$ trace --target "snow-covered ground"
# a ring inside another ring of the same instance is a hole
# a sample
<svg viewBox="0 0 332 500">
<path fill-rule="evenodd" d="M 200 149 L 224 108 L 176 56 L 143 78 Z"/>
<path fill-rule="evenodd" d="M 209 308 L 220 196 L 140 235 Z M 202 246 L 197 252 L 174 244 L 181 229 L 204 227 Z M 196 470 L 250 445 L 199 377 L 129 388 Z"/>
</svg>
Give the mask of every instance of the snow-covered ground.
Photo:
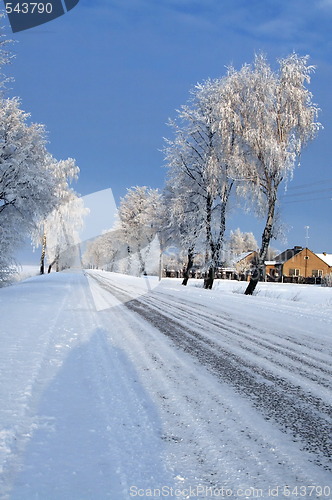
<svg viewBox="0 0 332 500">
<path fill-rule="evenodd" d="M 14 267 L 14 271 L 11 276 L 9 282 L 8 280 L 7 284 L 10 284 L 24 280 L 31 277 L 37 276 L 40 272 L 39 266 L 37 265 L 17 265 Z"/>
<path fill-rule="evenodd" d="M 20 500 L 90 500 L 144 498 L 332 498 L 331 469 L 332 289 L 315 286 L 260 284 L 258 295 L 251 297 L 242 294 L 245 283 L 222 281 L 217 283 L 214 290 L 202 290 L 200 282 L 193 280 L 184 288 L 179 280 L 129 277 L 100 271 L 75 271 L 34 277 L 0 290 L 0 475 L 0 498 Z"/>
</svg>

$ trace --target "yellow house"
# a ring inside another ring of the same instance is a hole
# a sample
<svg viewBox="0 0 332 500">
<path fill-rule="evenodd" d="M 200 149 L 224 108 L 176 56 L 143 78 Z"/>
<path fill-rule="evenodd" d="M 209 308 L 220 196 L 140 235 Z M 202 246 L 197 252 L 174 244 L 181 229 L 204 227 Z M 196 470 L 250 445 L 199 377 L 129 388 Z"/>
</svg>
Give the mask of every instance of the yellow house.
<svg viewBox="0 0 332 500">
<path fill-rule="evenodd" d="M 249 251 L 241 254 L 236 257 L 235 266 L 236 276 L 242 280 L 248 280 L 250 277 L 252 268 L 257 264 L 258 260 L 258 253 L 255 251 Z"/>
<path fill-rule="evenodd" d="M 316 254 L 309 249 L 297 246 L 292 249 L 288 249 L 277 256 L 273 262 L 271 261 L 266 262 L 266 274 L 273 279 L 281 279 L 281 277 L 298 278 L 320 278 L 332 272 L 332 255 L 326 253 Z"/>
</svg>

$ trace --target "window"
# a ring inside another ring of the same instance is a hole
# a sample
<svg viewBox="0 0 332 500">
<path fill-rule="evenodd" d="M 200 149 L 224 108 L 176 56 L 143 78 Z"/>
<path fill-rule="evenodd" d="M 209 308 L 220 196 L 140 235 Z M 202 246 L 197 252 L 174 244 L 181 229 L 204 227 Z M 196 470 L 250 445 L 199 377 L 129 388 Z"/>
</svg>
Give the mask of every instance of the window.
<svg viewBox="0 0 332 500">
<path fill-rule="evenodd" d="M 289 276 L 298 276 L 296 277 L 300 276 L 300 270 L 298 269 L 289 269 Z"/>
<path fill-rule="evenodd" d="M 317 270 L 312 270 L 312 277 L 322 277 L 323 275 L 323 270 L 319 270 L 321 269 Z"/>
</svg>

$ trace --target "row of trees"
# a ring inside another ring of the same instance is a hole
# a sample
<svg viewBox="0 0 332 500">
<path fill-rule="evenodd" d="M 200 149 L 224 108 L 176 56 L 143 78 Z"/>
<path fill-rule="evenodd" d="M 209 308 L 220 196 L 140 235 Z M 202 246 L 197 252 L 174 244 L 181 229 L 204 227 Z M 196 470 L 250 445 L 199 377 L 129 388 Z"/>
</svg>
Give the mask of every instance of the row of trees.
<svg viewBox="0 0 332 500">
<path fill-rule="evenodd" d="M 276 223 L 278 195 L 281 184 L 291 180 L 296 163 L 299 159 L 302 148 L 315 136 L 320 124 L 316 121 L 318 110 L 306 85 L 314 68 L 308 64 L 308 57 L 301 57 L 294 53 L 279 62 L 279 70 L 273 71 L 263 55 L 256 56 L 253 65 L 245 65 L 238 71 L 231 67 L 223 78 L 207 81 L 195 87 L 188 103 L 179 110 L 177 120 L 170 122 L 175 137 L 167 142 L 165 151 L 168 174 L 166 193 L 169 210 L 170 226 L 176 231 L 176 222 L 180 223 L 181 240 L 188 250 L 188 261 L 189 265 L 200 238 L 204 238 L 208 276 L 205 282 L 205 288 L 212 288 L 215 270 L 220 262 L 225 239 L 226 217 L 230 207 L 230 202 L 241 198 L 243 204 L 265 219 L 259 251 L 257 267 L 246 290 L 246 294 L 251 294 L 264 271 L 264 265 L 271 240 L 277 233 Z"/>
<path fill-rule="evenodd" d="M 225 236 L 227 216 L 231 207 L 237 204 L 252 211 L 265 220 L 258 254 L 258 263 L 245 293 L 251 294 L 264 271 L 264 265 L 271 240 L 278 235 L 277 218 L 278 195 L 282 184 L 290 181 L 302 150 L 309 140 L 314 138 L 320 125 L 317 121 L 318 110 L 307 87 L 314 68 L 308 64 L 308 57 L 301 57 L 294 53 L 278 62 L 278 71 L 272 71 L 264 55 L 257 55 L 251 65 L 245 65 L 239 70 L 230 67 L 224 77 L 203 82 L 195 87 L 188 102 L 177 111 L 177 118 L 169 122 L 174 136 L 166 140 L 165 155 L 168 174 L 165 188 L 162 194 L 147 188 L 136 188 L 129 190 L 127 196 L 121 201 L 117 231 L 117 242 L 121 241 L 129 256 L 134 246 L 140 263 L 139 272 L 145 272 L 141 249 L 150 245 L 154 236 L 158 235 L 162 252 L 167 246 L 176 245 L 187 254 L 187 265 L 184 282 L 186 284 L 195 256 L 199 253 L 204 255 L 204 265 L 207 272 L 205 287 L 212 288 L 216 268 L 221 264 L 226 248 Z M 109 244 L 116 245 L 109 237 Z"/>
<path fill-rule="evenodd" d="M 19 98 L 9 98 L 5 96 L 5 87 L 6 79 L 3 75 L 0 84 L 1 89 L 0 98 L 0 282 L 6 281 L 14 269 L 14 257 L 18 247 L 23 243 L 26 237 L 31 237 L 36 247 L 42 246 L 41 272 L 44 273 L 44 259 L 47 252 L 51 265 L 59 261 L 62 234 L 65 230 L 68 245 L 72 245 L 75 231 L 82 219 L 83 208 L 79 199 L 70 186 L 71 181 L 77 178 L 79 170 L 73 158 L 58 162 L 47 150 L 46 130 L 42 124 L 29 123 L 30 116 L 22 110 Z M 0 40 L 0 72 L 12 57 L 6 50 L 7 40 Z M 64 221 L 70 216 L 70 225 Z"/>
<path fill-rule="evenodd" d="M 170 220 L 171 211 L 165 192 L 161 193 L 155 189 L 137 186 L 128 190 L 126 195 L 121 201 L 116 225 L 112 230 L 106 231 L 99 237 L 88 243 L 83 259 L 84 266 L 92 268 L 101 268 L 111 271 L 137 275 L 161 273 L 161 265 L 170 269 L 174 268 L 183 270 L 183 263 L 188 259 L 188 250 L 182 239 L 183 234 L 180 220 Z M 234 266 L 241 255 L 245 252 L 257 249 L 257 243 L 252 233 L 243 233 L 238 229 L 232 232 L 223 245 L 222 262 L 228 266 Z M 201 269 L 205 268 L 206 262 L 204 239 L 201 239 L 192 250 L 184 270 L 184 279 L 183 284 L 187 284 L 192 266 L 194 262 Z M 238 268 L 239 273 L 244 272 L 248 268 Z"/>
<path fill-rule="evenodd" d="M 129 188 L 126 195 L 121 201 L 118 212 L 118 218 L 116 226 L 93 241 L 88 243 L 86 251 L 83 257 L 83 264 L 88 267 L 104 268 L 108 270 L 137 275 L 158 273 L 158 260 L 160 247 L 157 235 L 161 235 L 162 217 L 161 213 L 162 207 L 162 197 L 158 190 L 145 187 Z"/>
</svg>

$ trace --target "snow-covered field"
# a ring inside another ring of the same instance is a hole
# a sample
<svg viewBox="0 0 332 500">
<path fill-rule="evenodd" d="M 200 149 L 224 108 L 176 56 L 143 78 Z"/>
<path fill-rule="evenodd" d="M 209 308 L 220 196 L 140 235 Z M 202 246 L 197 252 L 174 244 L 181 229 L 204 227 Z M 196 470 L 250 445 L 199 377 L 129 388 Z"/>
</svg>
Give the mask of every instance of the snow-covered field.
<svg viewBox="0 0 332 500">
<path fill-rule="evenodd" d="M 185 289 L 179 280 L 129 277 L 100 271 L 75 271 L 34 277 L 0 290 L 0 403 L 0 498 L 20 500 L 90 500 L 144 498 L 332 498 L 331 469 L 332 289 L 306 285 L 259 284 L 259 293 L 251 298 L 242 294 L 245 283 L 222 281 L 217 283 L 214 290 L 202 290 L 200 282 L 193 279 Z"/>
<path fill-rule="evenodd" d="M 12 281 L 15 282 L 21 281 L 26 279 L 32 277 L 39 275 L 40 270 L 38 265 L 19 265 L 17 266 L 16 267 L 16 271 L 13 275 L 12 277 Z"/>
</svg>

